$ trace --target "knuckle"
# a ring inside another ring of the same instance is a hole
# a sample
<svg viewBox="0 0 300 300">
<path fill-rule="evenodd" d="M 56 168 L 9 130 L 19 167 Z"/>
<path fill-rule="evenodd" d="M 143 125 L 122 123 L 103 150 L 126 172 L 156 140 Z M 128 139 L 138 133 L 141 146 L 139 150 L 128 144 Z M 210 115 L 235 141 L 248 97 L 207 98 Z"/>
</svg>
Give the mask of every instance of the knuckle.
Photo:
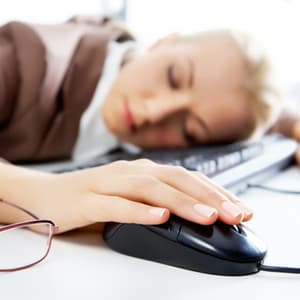
<svg viewBox="0 0 300 300">
<path fill-rule="evenodd" d="M 143 158 L 141 158 L 139 159 L 133 161 L 140 164 L 154 164 L 154 162 L 149 159 Z"/>
<path fill-rule="evenodd" d="M 208 188 L 207 188 L 207 192 L 208 196 L 213 198 L 217 198 L 219 193 L 214 189 Z"/>
<path fill-rule="evenodd" d="M 215 189 L 209 188 L 208 187 L 207 192 L 208 196 L 213 198 L 216 199 L 220 200 L 221 202 L 228 201 L 229 201 L 229 199 L 226 195 Z"/>
<path fill-rule="evenodd" d="M 119 161 L 112 162 L 111 165 L 117 167 L 125 167 L 129 165 L 129 161 L 123 160 L 117 160 Z"/>
<path fill-rule="evenodd" d="M 189 173 L 188 172 L 184 167 L 178 166 L 163 166 L 164 171 L 167 175 L 178 176 L 178 177 L 185 176 Z"/>
<path fill-rule="evenodd" d="M 137 176 L 133 176 L 132 179 L 132 185 L 135 189 L 142 190 L 146 190 L 150 188 L 154 188 L 159 182 L 156 178 L 150 175 L 141 175 Z"/>
<path fill-rule="evenodd" d="M 175 166 L 173 167 L 176 173 L 177 172 L 180 174 L 184 175 L 188 175 L 189 173 L 184 167 L 180 166 Z"/>
<path fill-rule="evenodd" d="M 178 213 L 183 207 L 183 206 L 188 204 L 190 199 L 187 197 L 185 197 L 179 193 L 175 193 L 173 196 L 172 203 L 170 203 L 174 208 L 174 209 L 178 210 Z"/>
</svg>

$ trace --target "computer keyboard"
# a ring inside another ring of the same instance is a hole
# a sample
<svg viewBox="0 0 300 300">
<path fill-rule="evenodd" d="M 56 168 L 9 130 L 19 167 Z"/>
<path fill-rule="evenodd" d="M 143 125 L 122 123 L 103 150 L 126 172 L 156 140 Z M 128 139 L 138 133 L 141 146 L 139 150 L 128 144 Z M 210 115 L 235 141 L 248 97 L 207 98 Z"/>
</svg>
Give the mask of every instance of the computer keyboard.
<svg viewBox="0 0 300 300">
<path fill-rule="evenodd" d="M 137 154 L 129 153 L 121 150 L 113 153 L 101 156 L 90 162 L 80 165 L 73 166 L 72 168 L 56 170 L 58 172 L 62 172 L 98 166 L 107 164 L 117 160 L 133 160 L 141 158 L 148 158 L 158 163 L 182 166 L 190 170 L 198 171 L 208 176 L 221 185 L 235 192 L 241 191 L 247 182 L 258 182 L 265 178 L 269 177 L 291 163 L 298 144 L 294 141 L 278 135 L 267 135 L 259 141 L 250 143 L 236 143 L 224 145 L 201 146 L 185 149 L 167 149 L 148 151 L 143 151 Z"/>
</svg>

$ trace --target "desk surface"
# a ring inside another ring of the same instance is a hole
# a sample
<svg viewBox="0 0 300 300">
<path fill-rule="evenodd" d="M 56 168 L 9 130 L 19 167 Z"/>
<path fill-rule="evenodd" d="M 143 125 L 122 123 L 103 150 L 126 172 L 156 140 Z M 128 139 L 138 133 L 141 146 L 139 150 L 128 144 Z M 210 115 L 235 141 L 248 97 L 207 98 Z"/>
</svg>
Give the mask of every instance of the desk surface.
<svg viewBox="0 0 300 300">
<path fill-rule="evenodd" d="M 50 256 L 44 262 L 30 269 L 18 272 L 0 274 L 0 292 L 1 298 L 6 300 L 15 299 L 81 299 L 96 300 L 127 299 L 133 300 L 138 299 L 230 299 L 296 299 L 300 299 L 300 275 L 262 272 L 252 275 L 237 277 L 228 277 L 204 274 L 138 259 L 119 254 L 107 248 L 99 234 L 73 232 L 55 238 Z M 255 210 L 255 218 L 247 224 L 261 237 L 267 242 L 269 250 L 265 262 L 267 264 L 296 266 L 300 267 L 300 238 L 299 234 L 300 222 L 299 214 L 300 210 L 300 196 L 280 194 L 255 189 L 251 189 L 239 197 Z M 265 183 L 271 186 L 300 190 L 300 169 L 292 167 Z"/>
</svg>

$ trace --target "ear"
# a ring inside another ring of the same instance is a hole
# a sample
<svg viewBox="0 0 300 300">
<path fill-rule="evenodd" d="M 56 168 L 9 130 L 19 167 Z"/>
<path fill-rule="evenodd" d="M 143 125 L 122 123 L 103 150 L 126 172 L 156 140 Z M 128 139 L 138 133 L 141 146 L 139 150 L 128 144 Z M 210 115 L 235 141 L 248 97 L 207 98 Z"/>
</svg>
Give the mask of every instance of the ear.
<svg viewBox="0 0 300 300">
<path fill-rule="evenodd" d="M 160 46 L 175 40 L 178 39 L 179 35 L 179 33 L 175 32 L 173 33 L 171 33 L 159 39 L 151 45 L 148 49 L 150 51 L 151 51 L 159 47 Z"/>
</svg>

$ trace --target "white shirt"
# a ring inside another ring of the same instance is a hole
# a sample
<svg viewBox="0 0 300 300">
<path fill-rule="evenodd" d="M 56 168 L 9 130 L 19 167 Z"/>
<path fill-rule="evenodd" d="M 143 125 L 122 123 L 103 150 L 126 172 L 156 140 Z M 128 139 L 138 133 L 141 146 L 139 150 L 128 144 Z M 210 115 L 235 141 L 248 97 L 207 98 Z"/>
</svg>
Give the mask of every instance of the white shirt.
<svg viewBox="0 0 300 300">
<path fill-rule="evenodd" d="M 103 68 L 102 75 L 98 83 L 93 97 L 88 107 L 83 114 L 80 120 L 79 133 L 73 150 L 72 157 L 73 161 L 81 163 L 92 159 L 98 156 L 106 153 L 115 148 L 125 144 L 120 141 L 109 131 L 104 122 L 101 115 L 101 109 L 105 99 L 113 83 L 116 79 L 119 72 L 122 60 L 126 52 L 133 47 L 134 42 L 130 41 L 123 43 L 118 43 L 113 41 L 108 44 L 107 54 Z"/>
</svg>

